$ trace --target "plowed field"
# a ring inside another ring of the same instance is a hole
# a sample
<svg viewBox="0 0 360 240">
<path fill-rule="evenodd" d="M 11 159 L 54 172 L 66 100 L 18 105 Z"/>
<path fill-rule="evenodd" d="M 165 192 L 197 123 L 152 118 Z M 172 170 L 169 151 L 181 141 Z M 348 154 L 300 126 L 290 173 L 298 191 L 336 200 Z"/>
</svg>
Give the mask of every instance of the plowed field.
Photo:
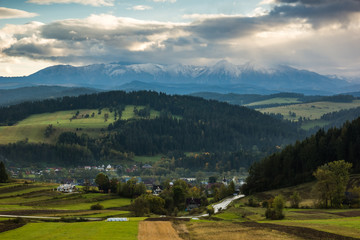
<svg viewBox="0 0 360 240">
<path fill-rule="evenodd" d="M 167 221 L 143 221 L 139 223 L 139 226 L 138 239 L 141 240 L 182 240 L 178 235 L 175 230 L 172 226 L 171 222 Z"/>
</svg>

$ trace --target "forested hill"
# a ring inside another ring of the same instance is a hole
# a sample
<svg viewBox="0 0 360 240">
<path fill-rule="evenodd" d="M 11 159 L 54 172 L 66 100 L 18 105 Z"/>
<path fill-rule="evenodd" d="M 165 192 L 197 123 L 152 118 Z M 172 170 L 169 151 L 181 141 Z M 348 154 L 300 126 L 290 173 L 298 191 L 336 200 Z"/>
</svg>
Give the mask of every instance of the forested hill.
<svg viewBox="0 0 360 240">
<path fill-rule="evenodd" d="M 276 146 L 294 142 L 301 135 L 295 126 L 247 108 L 189 96 L 172 96 L 161 93 L 143 91 L 126 93 L 121 91 L 113 91 L 94 94 L 32 102 L 28 102 L 0 109 L 0 124 L 4 126 L 15 124 L 19 121 L 33 114 L 45 113 L 66 110 L 89 109 L 101 109 L 106 108 L 117 113 L 118 120 L 110 124 L 97 139 L 80 133 L 70 132 L 61 134 L 55 146 L 39 145 L 21 143 L 1 146 L 0 153 L 13 160 L 22 158 L 19 148 L 27 152 L 27 160 L 32 158 L 31 148 L 50 154 L 43 153 L 40 158 L 46 159 L 46 161 L 61 162 L 66 161 L 61 157 L 54 153 L 65 146 L 68 148 L 74 146 L 73 151 L 81 151 L 73 154 L 77 159 L 66 156 L 68 162 L 72 164 L 101 161 L 101 159 L 112 159 L 132 153 L 139 155 L 150 155 L 172 151 L 204 151 L 208 152 L 253 151 L 264 154 L 275 150 Z M 127 105 L 146 106 L 137 112 L 139 118 L 127 119 L 121 118 L 122 112 Z M 150 111 L 156 111 L 160 114 L 154 118 L 149 117 Z M 39 159 L 39 154 L 33 160 Z"/>
<path fill-rule="evenodd" d="M 286 147 L 282 152 L 271 155 L 267 157 L 260 162 L 254 163 L 249 170 L 249 175 L 247 179 L 247 184 L 243 187 L 246 193 L 263 191 L 271 189 L 295 185 L 309 181 L 313 179 L 312 173 L 316 170 L 317 167 L 329 162 L 337 160 L 343 160 L 353 164 L 353 173 L 360 173 L 360 117 L 350 123 L 346 122 L 341 128 L 330 128 L 327 132 L 320 130 L 314 135 L 301 142 L 296 142 L 296 144 Z"/>
</svg>

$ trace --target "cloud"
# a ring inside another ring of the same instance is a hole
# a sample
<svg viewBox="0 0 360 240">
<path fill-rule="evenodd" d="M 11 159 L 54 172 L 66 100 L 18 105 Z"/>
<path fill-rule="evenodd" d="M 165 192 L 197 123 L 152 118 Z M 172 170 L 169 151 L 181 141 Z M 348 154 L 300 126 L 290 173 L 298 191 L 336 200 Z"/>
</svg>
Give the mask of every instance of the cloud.
<svg viewBox="0 0 360 240">
<path fill-rule="evenodd" d="M 114 6 L 114 0 L 29 0 L 26 2 L 43 5 L 55 4 L 64 4 L 75 3 L 84 5 L 99 6 Z"/>
<path fill-rule="evenodd" d="M 225 58 L 237 64 L 241 64 L 249 61 L 260 63 L 260 65 L 289 64 L 296 67 L 310 69 L 321 73 L 332 74 L 340 73 L 349 75 L 359 73 L 358 67 L 360 63 L 360 49 L 357 45 L 360 41 L 360 18 L 359 13 L 356 9 L 357 1 L 347 0 L 341 0 L 347 3 L 354 4 L 352 10 L 345 6 L 334 8 L 340 1 L 325 0 L 321 3 L 316 4 L 309 0 L 277 0 L 268 12 L 260 11 L 250 15 L 202 14 L 183 15 L 184 19 L 191 19 L 191 22 L 179 23 L 140 20 L 115 16 L 107 14 L 92 15 L 84 19 L 67 19 L 45 24 L 34 22 L 24 25 L 8 25 L 0 30 L 0 55 L 8 58 L 15 57 L 25 57 L 29 59 L 79 65 L 92 63 L 124 61 L 131 62 L 142 62 L 200 64 L 210 64 Z M 325 14 L 325 10 L 332 11 L 332 16 Z"/>
<path fill-rule="evenodd" d="M 134 6 L 130 8 L 128 8 L 129 10 L 142 11 L 147 10 L 151 10 L 152 8 L 151 6 L 141 5 L 137 5 L 135 6 Z"/>
<path fill-rule="evenodd" d="M 8 8 L 2 7 L 0 7 L 0 19 L 4 19 L 21 18 L 30 18 L 38 16 L 38 14 L 34 13 L 27 12 L 22 10 Z"/>
<path fill-rule="evenodd" d="M 154 2 L 167 2 L 174 3 L 178 0 L 151 0 Z"/>
<path fill-rule="evenodd" d="M 271 17 L 284 18 L 291 18 L 289 19 L 299 18 L 304 19 L 310 23 L 316 28 L 326 26 L 332 24 L 338 24 L 342 27 L 346 27 L 351 21 L 354 16 L 360 13 L 360 0 L 323 0 L 319 1 L 309 0 L 276 0 L 276 4 L 270 13 Z"/>
</svg>

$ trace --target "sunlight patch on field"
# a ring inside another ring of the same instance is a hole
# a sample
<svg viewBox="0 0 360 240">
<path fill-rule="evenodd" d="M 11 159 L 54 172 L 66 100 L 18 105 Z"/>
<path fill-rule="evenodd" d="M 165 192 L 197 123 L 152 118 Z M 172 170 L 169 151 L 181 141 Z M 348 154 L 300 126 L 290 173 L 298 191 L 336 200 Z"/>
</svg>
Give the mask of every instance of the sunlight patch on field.
<svg viewBox="0 0 360 240">
<path fill-rule="evenodd" d="M 137 240 L 138 226 L 138 220 L 135 219 L 128 222 L 92 222 L 70 223 L 30 223 L 20 228 L 8 232 L 0 233 L 0 239 L 5 240 L 21 239 L 24 240 L 48 240 L 81 239 L 95 240 L 102 239 L 112 239 L 133 240 Z"/>
<path fill-rule="evenodd" d="M 244 106 L 254 106 L 263 105 L 280 104 L 285 104 L 300 103 L 300 101 L 298 101 L 298 98 L 273 98 L 271 99 L 265 100 L 263 101 L 253 102 L 249 104 L 245 104 Z"/>
<path fill-rule="evenodd" d="M 360 236 L 360 217 L 350 217 L 346 218 L 329 219 L 309 220 L 292 220 L 290 221 L 286 220 L 277 222 L 276 224 L 283 225 L 292 226 L 296 226 L 305 227 L 337 234 L 345 236 L 354 237 L 356 238 Z"/>
<path fill-rule="evenodd" d="M 276 114 L 279 113 L 284 116 L 285 119 L 290 120 L 296 121 L 300 117 L 310 118 L 311 120 L 320 119 L 321 116 L 328 113 L 339 111 L 345 109 L 349 109 L 353 108 L 360 107 L 360 100 L 355 100 L 351 103 L 327 102 L 316 102 L 300 104 L 295 104 L 291 105 L 268 108 L 259 109 L 257 110 L 263 113 L 272 113 Z M 296 117 L 290 116 L 289 111 L 290 111 L 296 114 Z"/>
</svg>

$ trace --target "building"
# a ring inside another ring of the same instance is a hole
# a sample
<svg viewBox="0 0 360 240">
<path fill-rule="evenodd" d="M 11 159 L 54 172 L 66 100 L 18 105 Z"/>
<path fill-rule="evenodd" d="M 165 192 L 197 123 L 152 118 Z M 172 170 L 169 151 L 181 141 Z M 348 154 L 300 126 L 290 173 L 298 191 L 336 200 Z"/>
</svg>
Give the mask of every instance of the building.
<svg viewBox="0 0 360 240">
<path fill-rule="evenodd" d="M 72 184 L 64 184 L 60 185 L 57 189 L 57 191 L 65 193 L 69 193 L 76 192 L 77 190 L 76 186 Z"/>
</svg>

